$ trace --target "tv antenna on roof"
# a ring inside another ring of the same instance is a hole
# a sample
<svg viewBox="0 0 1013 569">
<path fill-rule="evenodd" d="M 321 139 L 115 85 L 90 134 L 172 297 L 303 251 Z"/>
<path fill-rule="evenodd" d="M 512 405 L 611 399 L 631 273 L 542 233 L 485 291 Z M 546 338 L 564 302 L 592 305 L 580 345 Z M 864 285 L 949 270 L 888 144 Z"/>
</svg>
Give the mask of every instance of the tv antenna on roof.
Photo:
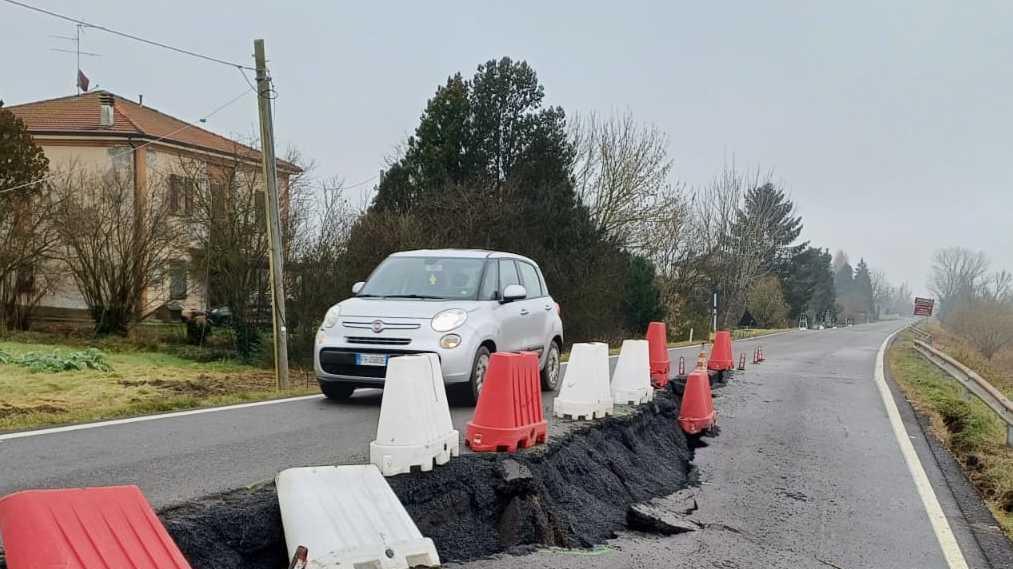
<svg viewBox="0 0 1013 569">
<path fill-rule="evenodd" d="M 74 42 L 75 46 L 75 50 L 70 50 L 58 48 L 49 48 L 53 51 L 76 54 L 76 80 L 77 94 L 80 95 L 82 91 L 88 91 L 89 81 L 81 69 L 80 61 L 81 55 L 90 56 L 101 56 L 102 54 L 84 51 L 81 51 L 81 33 L 84 26 L 77 23 L 75 36 L 67 36 L 50 34 L 50 37 Z"/>
</svg>

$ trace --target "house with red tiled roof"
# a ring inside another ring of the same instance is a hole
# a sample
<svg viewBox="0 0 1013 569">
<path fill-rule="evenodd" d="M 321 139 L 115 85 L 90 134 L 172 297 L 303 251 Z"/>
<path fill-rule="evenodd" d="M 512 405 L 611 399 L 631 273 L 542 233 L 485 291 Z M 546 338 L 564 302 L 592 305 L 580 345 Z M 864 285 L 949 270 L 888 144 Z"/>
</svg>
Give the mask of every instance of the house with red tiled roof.
<svg viewBox="0 0 1013 569">
<path fill-rule="evenodd" d="M 191 201 L 182 193 L 199 182 L 191 170 L 179 167 L 183 162 L 200 164 L 206 179 L 217 169 L 241 167 L 255 173 L 261 168 L 261 154 L 259 150 L 157 110 L 138 101 L 130 100 L 106 91 L 94 91 L 82 94 L 4 107 L 21 119 L 37 144 L 41 146 L 50 162 L 50 169 L 85 168 L 101 173 L 114 171 L 132 181 L 135 188 L 144 188 L 155 181 L 168 184 L 171 192 L 182 192 L 169 201 L 183 216 Z M 188 282 L 188 254 L 182 251 L 180 260 L 164 271 L 165 277 L 147 291 L 143 317 L 176 318 L 183 312 L 205 308 L 204 297 L 199 285 Z M 42 300 L 36 312 L 38 320 L 84 320 L 89 318 L 83 299 L 69 279 Z M 290 178 L 302 172 L 298 165 L 279 159 L 277 163 L 279 191 L 284 203 Z"/>
</svg>

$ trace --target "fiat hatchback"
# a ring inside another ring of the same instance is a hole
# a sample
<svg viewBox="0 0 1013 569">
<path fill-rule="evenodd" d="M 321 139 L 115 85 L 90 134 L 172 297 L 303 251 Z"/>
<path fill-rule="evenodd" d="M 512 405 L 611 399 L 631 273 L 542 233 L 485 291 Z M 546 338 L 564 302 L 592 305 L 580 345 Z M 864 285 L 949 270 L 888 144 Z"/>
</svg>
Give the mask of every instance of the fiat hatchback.
<svg viewBox="0 0 1013 569">
<path fill-rule="evenodd" d="M 451 249 L 401 252 L 390 255 L 374 270 L 367 281 L 354 284 L 352 297 L 330 307 L 318 332 L 314 349 L 315 369 L 322 392 L 331 399 L 347 399 L 358 387 L 382 387 L 389 358 L 416 353 L 437 353 L 449 393 L 459 401 L 474 403 L 481 389 L 491 354 L 497 351 L 531 351 L 539 353 L 542 389 L 556 390 L 560 377 L 560 356 L 563 334 L 559 308 L 548 292 L 540 267 L 532 260 L 512 253 Z"/>
</svg>

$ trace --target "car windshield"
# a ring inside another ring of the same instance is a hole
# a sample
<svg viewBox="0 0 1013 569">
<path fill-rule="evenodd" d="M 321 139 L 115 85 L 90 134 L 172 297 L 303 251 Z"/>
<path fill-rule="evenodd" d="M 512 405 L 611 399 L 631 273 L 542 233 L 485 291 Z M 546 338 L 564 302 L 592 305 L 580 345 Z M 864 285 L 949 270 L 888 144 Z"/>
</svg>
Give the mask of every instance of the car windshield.
<svg viewBox="0 0 1013 569">
<path fill-rule="evenodd" d="M 384 261 L 371 276 L 360 292 L 358 296 L 392 298 L 424 299 L 476 299 L 485 261 L 479 258 L 463 258 L 391 257 Z"/>
</svg>

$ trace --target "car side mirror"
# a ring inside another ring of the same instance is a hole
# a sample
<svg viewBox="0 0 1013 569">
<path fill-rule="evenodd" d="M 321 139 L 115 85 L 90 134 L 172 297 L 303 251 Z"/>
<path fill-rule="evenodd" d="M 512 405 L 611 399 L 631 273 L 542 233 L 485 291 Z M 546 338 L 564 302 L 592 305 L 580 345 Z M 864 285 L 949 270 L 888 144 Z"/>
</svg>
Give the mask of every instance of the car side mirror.
<svg viewBox="0 0 1013 569">
<path fill-rule="evenodd" d="M 353 295 L 357 294 L 361 291 L 364 286 L 365 282 L 361 281 L 357 282 L 353 285 L 352 290 Z"/>
<path fill-rule="evenodd" d="M 505 303 L 525 299 L 527 296 L 527 292 L 524 286 L 517 284 L 512 284 L 505 287 L 502 296 L 502 302 Z"/>
</svg>

